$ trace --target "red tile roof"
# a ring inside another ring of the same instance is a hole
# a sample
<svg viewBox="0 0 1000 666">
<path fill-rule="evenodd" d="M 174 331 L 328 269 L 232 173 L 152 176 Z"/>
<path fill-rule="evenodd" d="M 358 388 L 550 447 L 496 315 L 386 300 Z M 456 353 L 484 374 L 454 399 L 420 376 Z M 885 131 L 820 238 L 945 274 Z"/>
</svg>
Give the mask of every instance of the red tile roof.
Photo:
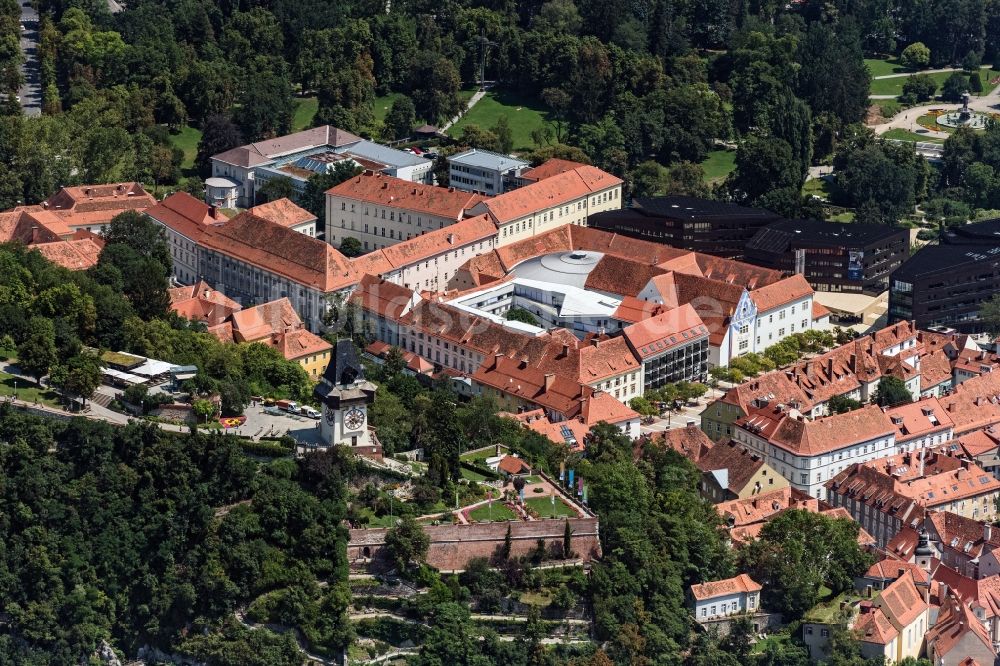
<svg viewBox="0 0 1000 666">
<path fill-rule="evenodd" d="M 521 172 L 519 179 L 526 181 L 537 181 L 545 179 L 564 172 L 573 170 L 587 165 L 582 163 L 559 158 L 552 158 L 540 165 Z"/>
<path fill-rule="evenodd" d="M 693 307 L 689 303 L 623 328 L 623 335 L 637 355 L 642 359 L 656 356 L 678 346 L 686 344 L 707 336 L 709 332 Z"/>
<path fill-rule="evenodd" d="M 36 250 L 49 261 L 70 270 L 85 270 L 97 264 L 102 248 L 98 243 L 90 239 L 84 239 L 32 244 L 30 248 Z"/>
<path fill-rule="evenodd" d="M 517 475 L 530 472 L 530 467 L 521 459 L 513 455 L 507 455 L 502 458 L 497 466 L 499 470 L 512 475 Z"/>
<path fill-rule="evenodd" d="M 768 285 L 758 287 L 750 291 L 750 298 L 757 307 L 758 315 L 812 295 L 813 291 L 811 287 L 801 274 L 795 274 L 791 276 Z"/>
<path fill-rule="evenodd" d="M 303 328 L 278 334 L 275 336 L 274 345 L 283 355 L 288 360 L 295 360 L 330 350 L 334 347 L 326 340 Z"/>
<path fill-rule="evenodd" d="M 692 596 L 697 600 L 702 600 L 742 593 L 758 592 L 762 590 L 762 586 L 757 583 L 746 574 L 740 574 L 732 578 L 692 585 L 691 590 Z"/>
<path fill-rule="evenodd" d="M 689 423 L 685 427 L 669 429 L 652 435 L 649 440 L 654 446 L 667 446 L 696 463 L 712 448 L 713 444 L 704 431 L 699 428 L 693 423 Z"/>
<path fill-rule="evenodd" d="M 171 309 L 180 316 L 187 319 L 204 322 L 209 326 L 215 326 L 221 324 L 233 313 L 242 309 L 242 305 L 225 296 L 222 292 L 212 289 L 205 281 L 200 281 L 194 285 L 172 288 L 168 290 Z"/>
<path fill-rule="evenodd" d="M 269 338 L 273 335 L 303 328 L 303 323 L 288 298 L 284 297 L 273 301 L 247 308 L 232 314 L 231 319 L 235 339 L 240 342 L 252 342 Z"/>
<path fill-rule="evenodd" d="M 384 319 L 398 322 L 414 300 L 415 296 L 414 292 L 409 289 L 373 275 L 365 274 L 352 294 L 351 300 L 364 310 Z"/>
<path fill-rule="evenodd" d="M 357 283 L 358 277 L 347 258 L 322 240 L 310 237 L 260 218 L 244 211 L 223 225 L 203 227 L 199 243 L 222 254 L 284 277 L 294 282 L 325 293 L 336 291 Z"/>
<path fill-rule="evenodd" d="M 989 653 L 994 654 L 992 642 L 982 623 L 972 611 L 965 600 L 949 595 L 942 605 L 941 611 L 936 624 L 925 634 L 929 653 L 936 659 L 942 659 L 956 648 L 965 637 L 971 635 L 977 641 L 981 642 L 983 646 Z"/>
<path fill-rule="evenodd" d="M 374 260 L 368 255 L 364 255 L 358 265 L 375 263 L 381 274 L 393 269 L 409 267 L 432 258 L 473 244 L 489 241 L 496 236 L 496 227 L 486 214 L 465 219 L 443 228 L 426 233 L 384 248 L 369 254 L 380 254 L 385 261 Z"/>
<path fill-rule="evenodd" d="M 499 224 L 509 223 L 557 206 L 563 205 L 622 184 L 622 180 L 595 167 L 585 166 L 553 175 L 545 179 L 481 202 L 476 210 L 483 209 Z"/>
<path fill-rule="evenodd" d="M 627 421 L 638 420 L 641 416 L 625 404 L 603 391 L 595 391 L 583 402 L 580 417 L 584 424 L 591 427 L 601 422 L 612 424 L 619 424 Z"/>
<path fill-rule="evenodd" d="M 928 397 L 915 402 L 886 409 L 886 414 L 897 430 L 896 439 L 897 444 L 916 438 L 935 433 L 950 432 L 954 424 L 945 410 L 934 397 Z"/>
<path fill-rule="evenodd" d="M 766 464 L 762 457 L 736 442 L 730 440 L 716 444 L 696 461 L 698 468 L 703 472 L 711 472 L 719 470 L 727 470 L 728 484 L 725 489 L 737 494 L 741 493 L 754 475 L 758 473 Z"/>
<path fill-rule="evenodd" d="M 288 198 L 281 198 L 274 201 L 255 206 L 248 211 L 252 214 L 285 227 L 293 227 L 317 220 L 317 216 L 297 205 Z"/>
<path fill-rule="evenodd" d="M 484 196 L 455 189 L 417 183 L 381 174 L 367 172 L 337 185 L 327 190 L 327 195 L 333 195 L 381 206 L 397 208 L 460 221 L 466 211 L 485 199 Z"/>
<path fill-rule="evenodd" d="M 881 645 L 886 645 L 900 634 L 880 608 L 875 608 L 866 613 L 860 615 L 853 628 L 859 641 Z"/>
<path fill-rule="evenodd" d="M 768 440 L 778 447 L 797 454 L 810 456 L 833 451 L 853 444 L 895 434 L 895 427 L 879 406 L 869 405 L 846 413 L 833 415 L 814 420 L 803 420 L 787 415 L 780 419 L 779 424 Z M 741 427 L 750 422 L 746 417 L 736 422 Z"/>
<path fill-rule="evenodd" d="M 928 610 L 928 606 L 916 588 L 913 579 L 908 573 L 896 579 L 883 590 L 876 603 L 886 615 L 897 631 L 902 631 Z"/>
<path fill-rule="evenodd" d="M 619 306 L 612 317 L 623 322 L 635 323 L 662 313 L 666 309 L 660 304 L 649 301 L 641 300 L 632 296 L 623 297 Z"/>
</svg>

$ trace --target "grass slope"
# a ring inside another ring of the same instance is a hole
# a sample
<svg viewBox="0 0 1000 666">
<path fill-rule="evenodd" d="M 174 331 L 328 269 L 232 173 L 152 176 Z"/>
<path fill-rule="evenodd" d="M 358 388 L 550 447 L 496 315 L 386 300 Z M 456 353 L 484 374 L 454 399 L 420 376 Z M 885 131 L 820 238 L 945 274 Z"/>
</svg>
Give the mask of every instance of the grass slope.
<svg viewBox="0 0 1000 666">
<path fill-rule="evenodd" d="M 712 184 L 724 180 L 731 172 L 735 170 L 735 151 L 729 150 L 717 150 L 709 153 L 706 159 L 700 163 L 704 171 L 706 182 Z"/>
<path fill-rule="evenodd" d="M 454 137 L 459 137 L 464 126 L 474 124 L 484 129 L 489 129 L 495 126 L 500 117 L 506 115 L 512 130 L 514 150 L 519 151 L 533 150 L 534 145 L 531 139 L 531 131 L 543 127 L 546 121 L 547 108 L 539 102 L 516 94 L 504 92 L 492 92 L 486 94 L 471 110 L 449 129 L 448 133 Z"/>
<path fill-rule="evenodd" d="M 318 100 L 314 97 L 308 98 L 295 98 L 295 110 L 292 122 L 292 131 L 298 131 L 309 128 L 318 109 Z"/>
</svg>

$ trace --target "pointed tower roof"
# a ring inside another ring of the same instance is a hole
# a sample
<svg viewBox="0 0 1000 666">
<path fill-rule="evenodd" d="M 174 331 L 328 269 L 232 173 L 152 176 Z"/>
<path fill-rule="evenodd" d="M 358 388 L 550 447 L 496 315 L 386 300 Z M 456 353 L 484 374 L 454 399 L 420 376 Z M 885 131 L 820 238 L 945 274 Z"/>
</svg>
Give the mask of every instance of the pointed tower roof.
<svg viewBox="0 0 1000 666">
<path fill-rule="evenodd" d="M 321 380 L 314 389 L 314 396 L 332 406 L 342 401 L 346 401 L 373 398 L 376 387 L 373 383 L 366 381 L 364 375 L 364 368 L 360 361 L 353 343 L 350 339 L 338 339 L 330 360 Z"/>
</svg>

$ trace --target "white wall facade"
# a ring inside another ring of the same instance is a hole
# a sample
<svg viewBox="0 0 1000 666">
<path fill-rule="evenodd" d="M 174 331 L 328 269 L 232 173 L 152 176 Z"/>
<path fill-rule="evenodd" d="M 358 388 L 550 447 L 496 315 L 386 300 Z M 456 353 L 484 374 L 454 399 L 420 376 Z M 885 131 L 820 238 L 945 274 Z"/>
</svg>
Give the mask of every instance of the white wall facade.
<svg viewBox="0 0 1000 666">
<path fill-rule="evenodd" d="M 754 613 L 759 610 L 759 592 L 741 593 L 726 595 L 700 600 L 696 600 L 694 605 L 695 617 L 698 621 L 705 621 L 745 612 Z"/>
<path fill-rule="evenodd" d="M 862 463 L 890 456 L 896 454 L 895 439 L 893 435 L 883 436 L 868 440 L 864 440 L 823 454 L 805 455 L 788 451 L 741 427 L 734 427 L 733 438 L 761 455 L 768 464 L 789 481 L 793 487 L 813 497 L 825 500 L 827 496 L 824 484 L 845 468 L 855 463 Z"/>
<path fill-rule="evenodd" d="M 409 210 L 404 208 L 374 204 L 334 194 L 326 194 L 326 242 L 337 247 L 349 236 L 360 241 L 365 251 L 377 250 L 456 223 L 461 219 L 461 215 L 454 218 Z"/>
<path fill-rule="evenodd" d="M 586 226 L 589 215 L 608 210 L 614 210 L 622 208 L 621 185 L 617 185 L 557 205 L 544 208 L 524 217 L 498 224 L 499 246 L 508 245 L 566 224 Z M 484 213 L 489 211 L 481 204 L 473 208 L 473 213 Z"/>
</svg>

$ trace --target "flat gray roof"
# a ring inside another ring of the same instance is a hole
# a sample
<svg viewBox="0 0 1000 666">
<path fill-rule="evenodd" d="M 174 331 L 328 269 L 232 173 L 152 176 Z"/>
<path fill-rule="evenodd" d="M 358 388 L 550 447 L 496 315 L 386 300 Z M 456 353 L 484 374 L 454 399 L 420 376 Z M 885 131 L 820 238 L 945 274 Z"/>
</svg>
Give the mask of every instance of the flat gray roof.
<svg viewBox="0 0 1000 666">
<path fill-rule="evenodd" d="M 506 155 L 484 150 L 470 149 L 470 150 L 447 157 L 449 164 L 456 164 L 494 170 L 502 172 L 516 168 L 529 166 L 529 163 Z"/>
</svg>

